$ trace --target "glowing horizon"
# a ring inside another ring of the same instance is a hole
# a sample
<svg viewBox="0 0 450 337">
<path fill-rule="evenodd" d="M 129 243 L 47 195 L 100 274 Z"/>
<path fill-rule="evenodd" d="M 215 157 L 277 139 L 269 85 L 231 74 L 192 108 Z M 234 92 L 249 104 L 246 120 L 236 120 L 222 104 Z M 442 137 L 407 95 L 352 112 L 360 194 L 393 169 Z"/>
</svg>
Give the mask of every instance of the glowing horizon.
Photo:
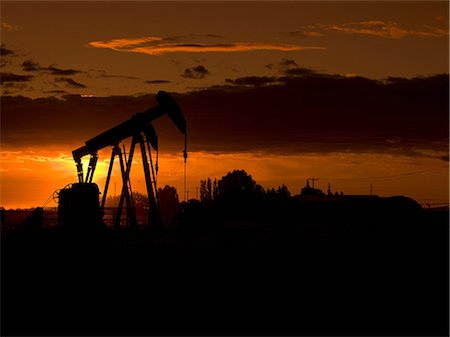
<svg viewBox="0 0 450 337">
<path fill-rule="evenodd" d="M 263 155 L 244 153 L 222 154 L 213 154 L 201 152 L 190 152 L 187 166 L 187 189 L 189 193 L 189 199 L 196 199 L 201 180 L 206 178 L 219 179 L 235 169 L 244 169 L 253 179 L 265 189 L 286 185 L 292 195 L 299 194 L 307 179 L 313 177 L 320 178 L 315 186 L 326 192 L 329 182 L 333 192 L 348 194 L 368 195 L 371 183 L 375 195 L 385 196 L 402 195 L 413 198 L 420 203 L 448 203 L 448 163 L 429 158 L 419 158 L 386 154 L 365 154 L 343 153 L 285 155 Z M 38 154 L 35 152 L 3 151 L 1 168 L 2 190 L 0 205 L 8 209 L 15 208 L 30 208 L 42 206 L 54 191 L 77 181 L 75 162 L 67 152 L 57 151 Z M 177 189 L 180 202 L 185 200 L 183 184 L 184 164 L 182 155 L 160 154 L 159 161 L 158 187 L 173 186 Z M 140 155 L 136 154 L 131 171 L 132 190 L 146 194 L 145 183 Z M 99 160 L 93 182 L 98 184 L 101 192 L 103 192 L 110 156 L 110 149 L 104 149 L 99 154 Z M 121 179 L 118 162 L 116 159 L 108 192 L 108 196 L 112 195 L 116 183 L 116 193 L 120 195 Z M 83 160 L 86 173 L 88 157 Z M 27 191 L 28 197 L 24 196 L 22 191 Z M 57 205 L 50 203 L 48 207 Z"/>
</svg>

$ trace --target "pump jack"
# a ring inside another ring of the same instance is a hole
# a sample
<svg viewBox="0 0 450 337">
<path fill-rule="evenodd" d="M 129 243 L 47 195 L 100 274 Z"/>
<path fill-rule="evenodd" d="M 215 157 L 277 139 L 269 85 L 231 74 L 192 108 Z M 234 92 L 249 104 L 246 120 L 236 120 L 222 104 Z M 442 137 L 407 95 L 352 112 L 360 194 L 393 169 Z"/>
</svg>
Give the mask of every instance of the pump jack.
<svg viewBox="0 0 450 337">
<path fill-rule="evenodd" d="M 92 182 L 98 158 L 98 151 L 108 146 L 112 146 L 111 158 L 101 203 L 98 208 L 101 214 L 104 208 L 115 157 L 119 159 L 122 181 L 122 190 L 118 208 L 114 220 L 114 228 L 119 230 L 123 204 L 125 200 L 127 212 L 127 220 L 131 227 L 137 225 L 131 190 L 130 173 L 135 147 L 139 144 L 141 152 L 147 193 L 149 200 L 149 224 L 156 225 L 160 224 L 160 218 L 156 187 L 156 177 L 152 159 L 150 146 L 158 152 L 158 140 L 156 131 L 150 122 L 160 117 L 167 114 L 185 138 L 184 160 L 186 164 L 187 155 L 186 142 L 187 137 L 186 128 L 186 122 L 182 111 L 174 99 L 164 91 L 159 91 L 156 96 L 157 105 L 143 112 L 134 114 L 132 118 L 86 141 L 84 146 L 76 149 L 72 152 L 77 169 L 78 183 L 72 185 L 70 189 L 62 190 L 59 196 L 59 221 L 62 226 L 72 225 L 77 226 L 76 222 L 80 221 L 83 210 L 78 209 L 87 203 L 82 200 L 93 200 L 92 196 L 87 198 L 86 194 L 97 193 L 97 205 L 98 203 L 98 187 Z M 128 158 L 126 158 L 126 153 L 119 146 L 120 142 L 130 137 L 132 138 Z M 91 155 L 86 175 L 84 176 L 81 159 L 86 155 Z M 92 215 L 92 209 L 97 208 L 89 203 L 88 207 L 91 211 L 87 217 L 97 219 L 98 215 Z M 86 215 L 82 220 L 86 223 Z"/>
</svg>

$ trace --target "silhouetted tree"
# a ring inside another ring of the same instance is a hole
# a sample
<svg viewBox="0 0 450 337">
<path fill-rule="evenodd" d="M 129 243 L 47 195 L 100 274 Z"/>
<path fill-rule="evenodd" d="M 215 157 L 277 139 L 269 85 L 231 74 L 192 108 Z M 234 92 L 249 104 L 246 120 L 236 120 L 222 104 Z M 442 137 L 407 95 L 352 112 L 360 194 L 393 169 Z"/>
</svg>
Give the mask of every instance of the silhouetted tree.
<svg viewBox="0 0 450 337">
<path fill-rule="evenodd" d="M 264 212 L 264 220 L 272 223 L 273 224 L 283 222 L 285 222 L 287 217 L 289 217 L 289 213 L 292 197 L 291 199 L 290 193 L 287 187 L 283 184 L 276 189 L 274 188 L 268 189 L 265 195 Z"/>
<path fill-rule="evenodd" d="M 142 193 L 138 192 L 132 192 L 132 196 L 134 201 L 134 205 L 136 210 L 148 210 L 149 206 L 149 201 L 148 196 Z M 107 197 L 105 204 L 106 207 L 118 207 L 120 198 L 120 194 L 116 196 L 111 196 Z"/>
<path fill-rule="evenodd" d="M 218 187 L 217 196 L 220 201 L 236 198 L 242 199 L 244 197 L 251 197 L 255 195 L 260 194 L 264 192 L 263 188 L 254 181 L 251 176 L 246 173 L 245 170 L 234 170 L 233 172 L 229 172 L 227 175 L 222 177 L 218 182 Z"/>
<path fill-rule="evenodd" d="M 290 193 L 287 187 L 283 183 L 283 185 L 278 187 L 277 192 L 282 198 L 288 198 L 290 197 Z"/>
<path fill-rule="evenodd" d="M 140 210 L 145 209 L 145 210 L 149 208 L 149 201 L 148 196 L 138 192 L 133 192 L 132 195 L 134 202 L 135 209 Z"/>
<path fill-rule="evenodd" d="M 244 170 L 234 170 L 221 178 L 218 182 L 217 197 L 217 204 L 226 212 L 225 216 L 243 216 L 247 217 L 254 212 L 261 201 L 264 194 L 264 189 L 253 180 L 251 176 L 247 174 Z"/>
<path fill-rule="evenodd" d="M 267 195 L 272 195 L 277 196 L 281 198 L 287 199 L 290 197 L 290 193 L 287 187 L 284 184 L 280 186 L 275 190 L 275 188 L 269 188 L 266 192 Z"/>
<path fill-rule="evenodd" d="M 211 179 L 211 178 L 208 177 L 206 180 L 201 180 L 200 185 L 200 201 L 204 203 L 210 203 L 216 199 L 217 193 L 217 181 L 215 178 L 213 183 Z"/>
<path fill-rule="evenodd" d="M 165 185 L 164 189 L 158 188 L 158 197 L 160 208 L 162 218 L 164 223 L 169 224 L 174 222 L 177 216 L 179 207 L 179 201 L 177 192 L 176 188 L 168 185 Z"/>
</svg>

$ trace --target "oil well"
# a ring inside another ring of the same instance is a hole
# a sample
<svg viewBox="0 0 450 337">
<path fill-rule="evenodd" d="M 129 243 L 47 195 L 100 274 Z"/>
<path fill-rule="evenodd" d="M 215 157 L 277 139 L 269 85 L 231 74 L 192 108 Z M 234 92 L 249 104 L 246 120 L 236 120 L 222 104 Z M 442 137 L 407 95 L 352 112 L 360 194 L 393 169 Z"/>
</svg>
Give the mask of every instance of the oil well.
<svg viewBox="0 0 450 337">
<path fill-rule="evenodd" d="M 67 186 L 59 192 L 58 215 L 58 226 L 67 229 L 90 229 L 103 226 L 103 217 L 107 194 L 114 162 L 117 157 L 119 162 L 122 184 L 119 205 L 113 219 L 115 229 L 119 229 L 125 202 L 127 224 L 132 228 L 137 226 L 136 216 L 131 188 L 130 174 L 133 157 L 137 145 L 141 152 L 147 195 L 149 200 L 148 225 L 159 226 L 161 222 L 156 186 L 156 175 L 158 167 L 154 165 L 151 150 L 158 151 L 158 139 L 157 134 L 151 122 L 160 117 L 167 115 L 185 137 L 185 141 L 183 154 L 185 163 L 187 158 L 187 136 L 186 121 L 183 113 L 176 101 L 167 92 L 159 91 L 156 96 L 157 104 L 145 111 L 136 113 L 129 119 L 102 133 L 86 141 L 84 145 L 72 151 L 77 170 L 78 182 Z M 92 182 L 98 159 L 98 151 L 107 147 L 111 147 L 111 157 L 107 176 L 101 199 L 99 186 Z M 131 138 L 131 143 L 127 158 L 124 146 L 120 147 L 122 141 Z M 86 175 L 83 170 L 82 157 L 90 156 Z"/>
</svg>

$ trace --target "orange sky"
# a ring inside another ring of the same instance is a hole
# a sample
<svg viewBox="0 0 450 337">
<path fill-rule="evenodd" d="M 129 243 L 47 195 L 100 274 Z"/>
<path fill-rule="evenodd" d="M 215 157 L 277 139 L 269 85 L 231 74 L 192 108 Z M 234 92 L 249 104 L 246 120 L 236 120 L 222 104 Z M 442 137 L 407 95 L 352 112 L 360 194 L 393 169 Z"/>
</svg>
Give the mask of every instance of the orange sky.
<svg viewBox="0 0 450 337">
<path fill-rule="evenodd" d="M 76 181 L 76 170 L 70 153 L 88 139 L 155 104 L 152 94 L 159 90 L 171 91 L 185 112 L 189 132 L 188 197 L 195 197 L 200 179 L 221 177 L 233 169 L 245 169 L 265 189 L 285 184 L 296 195 L 308 177 L 319 177 L 318 186 L 325 191 L 329 181 L 333 190 L 351 194 L 368 194 L 371 182 L 374 193 L 382 195 L 407 195 L 419 201 L 448 202 L 448 86 L 438 74 L 448 74 L 448 2 L 259 2 L 45 2 L 1 1 L 1 124 L 0 205 L 8 208 L 41 206 L 56 189 Z M 183 200 L 183 139 L 167 119 L 155 122 L 161 142 L 159 185 L 174 185 Z M 110 151 L 104 148 L 94 180 L 103 188 Z M 134 190 L 144 192 L 138 160 L 133 168 Z"/>
<path fill-rule="evenodd" d="M 395 195 L 405 195 L 413 198 L 422 203 L 435 203 L 448 202 L 448 163 L 440 162 L 434 159 L 420 159 L 404 156 L 381 154 L 363 154 L 341 153 L 297 155 L 265 155 L 234 153 L 216 155 L 200 152 L 190 154 L 187 167 L 188 173 L 187 189 L 189 193 L 189 198 L 195 198 L 201 179 L 208 177 L 219 179 L 233 169 L 245 169 L 257 182 L 267 189 L 285 184 L 293 195 L 299 193 L 307 178 L 316 177 L 320 179 L 315 185 L 325 191 L 329 182 L 333 192 L 342 191 L 346 194 L 369 194 L 371 183 L 373 187 L 373 193 L 384 196 Z M 59 151 L 55 150 L 47 151 L 2 152 L 2 185 L 1 204 L 8 208 L 21 208 L 42 206 L 47 199 L 55 190 L 63 188 L 66 184 L 76 182 L 76 170 L 72 158 L 67 155 L 69 149 Z M 183 185 L 184 163 L 181 155 L 161 155 L 159 162 L 158 187 L 168 184 L 177 188 L 180 200 L 184 200 Z M 110 150 L 104 150 L 99 153 L 99 161 L 94 180 L 103 191 L 108 168 L 110 155 Z M 133 190 L 144 193 L 145 187 L 140 158 L 137 154 L 131 173 Z M 114 195 L 114 182 L 118 195 L 121 187 L 120 173 L 116 160 L 108 195 Z M 56 206 L 53 201 L 46 206 Z"/>
<path fill-rule="evenodd" d="M 408 77 L 448 72 L 448 3 L 427 1 L 371 2 L 363 1 L 337 2 L 307 2 L 303 1 L 279 2 L 227 2 L 213 1 L 189 2 L 125 1 L 77 2 L 1 1 L 1 40 L 4 45 L 15 52 L 13 62 L 1 70 L 19 74 L 34 75 L 33 79 L 19 90 L 9 87 L 8 91 L 34 97 L 56 95 L 55 90 L 71 93 L 102 95 L 124 95 L 153 92 L 161 89 L 180 92 L 191 88 L 222 84 L 226 78 L 250 76 L 273 76 L 278 69 L 266 65 L 276 64 L 283 58 L 295 60 L 300 67 L 309 67 L 327 73 L 356 74 L 372 78 L 384 78 L 390 76 Z M 64 78 L 69 77 L 84 87 L 61 81 L 57 83 L 50 72 L 23 72 L 21 62 L 32 59 L 41 68 L 55 67 L 64 70 L 71 69 L 79 72 L 69 75 L 58 75 Z M 185 70 L 201 65 L 208 69 L 208 74 L 201 78 L 181 76 Z M 144 81 L 168 81 L 150 84 Z"/>
</svg>

